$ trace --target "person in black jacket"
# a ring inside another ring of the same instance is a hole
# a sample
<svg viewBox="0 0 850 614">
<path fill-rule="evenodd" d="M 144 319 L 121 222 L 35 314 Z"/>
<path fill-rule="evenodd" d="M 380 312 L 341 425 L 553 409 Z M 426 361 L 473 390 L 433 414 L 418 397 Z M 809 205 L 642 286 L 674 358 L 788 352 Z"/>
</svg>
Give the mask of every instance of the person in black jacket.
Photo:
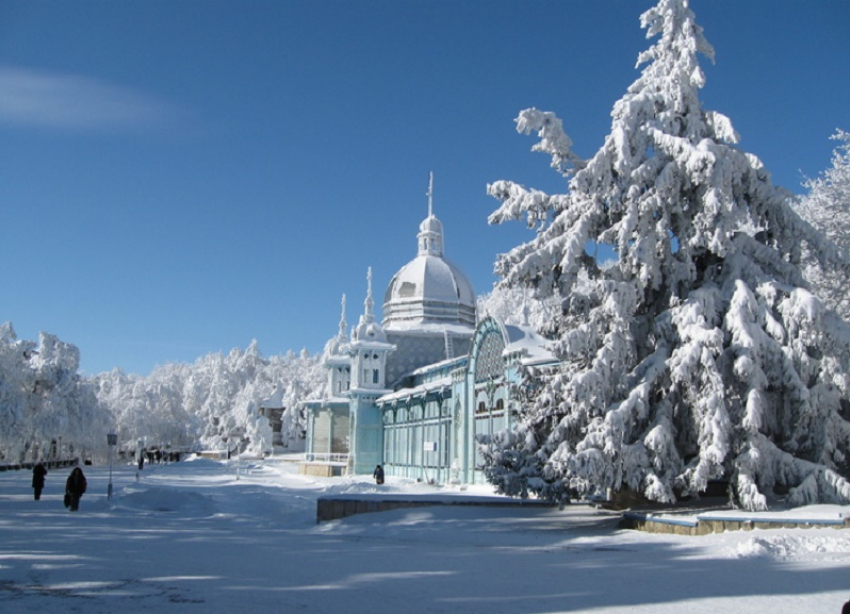
<svg viewBox="0 0 850 614">
<path fill-rule="evenodd" d="M 79 503 L 82 496 L 86 492 L 87 482 L 82 470 L 78 467 L 74 467 L 66 482 L 66 497 L 67 505 L 71 511 L 77 511 L 79 507 Z"/>
<path fill-rule="evenodd" d="M 384 471 L 380 463 L 376 468 L 373 474 L 377 484 L 380 485 L 384 483 Z"/>
<path fill-rule="evenodd" d="M 39 500 L 45 484 L 45 477 L 48 473 L 43 464 L 39 461 L 33 468 L 32 486 L 34 490 L 34 499 Z"/>
</svg>

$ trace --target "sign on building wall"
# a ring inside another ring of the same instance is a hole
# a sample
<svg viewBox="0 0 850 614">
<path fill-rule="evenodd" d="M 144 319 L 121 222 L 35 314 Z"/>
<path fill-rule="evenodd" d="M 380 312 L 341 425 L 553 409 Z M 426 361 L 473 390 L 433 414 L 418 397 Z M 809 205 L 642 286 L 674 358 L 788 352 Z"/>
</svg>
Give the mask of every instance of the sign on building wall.
<svg viewBox="0 0 850 614">
<path fill-rule="evenodd" d="M 424 442 L 423 450 L 427 452 L 433 452 L 437 451 L 437 442 L 435 441 L 428 441 Z"/>
</svg>

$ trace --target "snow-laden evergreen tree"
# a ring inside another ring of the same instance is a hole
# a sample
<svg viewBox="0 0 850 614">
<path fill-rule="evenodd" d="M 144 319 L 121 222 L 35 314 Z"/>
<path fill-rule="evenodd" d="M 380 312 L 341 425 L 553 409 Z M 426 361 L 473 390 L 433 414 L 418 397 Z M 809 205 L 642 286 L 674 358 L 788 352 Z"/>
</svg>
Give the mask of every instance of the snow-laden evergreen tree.
<svg viewBox="0 0 850 614">
<path fill-rule="evenodd" d="M 738 137 L 727 117 L 702 108 L 697 92 L 705 85 L 697 54 L 713 59 L 713 51 L 685 0 L 662 0 L 640 18 L 648 37 L 658 39 L 637 61 L 643 72 L 613 108 L 611 130 L 598 152 L 586 162 L 577 158 L 557 116 L 530 108 L 517 119 L 519 132 L 537 132 L 541 140 L 533 149 L 552 155 L 552 166 L 568 179 L 567 193 L 550 195 L 503 180 L 491 185 L 488 191 L 503 202 L 490 223 L 526 218 L 537 236 L 500 257 L 495 265 L 504 286 L 531 286 L 542 300 L 556 293 L 563 298 L 561 312 L 548 328 L 561 363 L 558 369 L 529 373 L 517 393 L 525 400 L 516 428 L 483 444 L 489 479 L 505 493 L 561 499 L 629 489 L 661 503 L 699 494 L 713 480 L 729 480 L 734 499 L 747 509 L 764 509 L 775 496 L 790 504 L 850 499 L 850 413 L 850 336 L 846 326 L 807 289 L 800 268 L 801 248 L 826 259 L 835 255 L 820 245 L 817 233 L 789 208 L 789 194 L 774 186 L 758 158 L 737 148 Z M 592 255 L 591 244 L 612 246 L 617 262 L 603 267 Z"/>
<path fill-rule="evenodd" d="M 837 311 L 844 320 L 850 322 L 850 134 L 839 129 L 832 138 L 841 143 L 833 150 L 832 166 L 815 179 L 809 179 L 803 184 L 809 191 L 799 201 L 796 208 L 800 215 L 826 236 L 839 250 L 841 258 L 838 266 L 828 264 L 824 266 L 814 258 L 805 258 L 805 275 L 813 290 L 827 306 Z"/>
</svg>

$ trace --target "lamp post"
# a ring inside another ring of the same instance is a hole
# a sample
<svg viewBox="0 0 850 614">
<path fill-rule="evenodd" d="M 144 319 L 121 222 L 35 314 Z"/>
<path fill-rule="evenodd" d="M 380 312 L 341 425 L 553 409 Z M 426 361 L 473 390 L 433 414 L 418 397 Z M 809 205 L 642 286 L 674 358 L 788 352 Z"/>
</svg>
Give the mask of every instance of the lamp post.
<svg viewBox="0 0 850 614">
<path fill-rule="evenodd" d="M 117 434 L 113 433 L 109 433 L 107 436 L 109 463 L 109 473 L 108 494 L 107 492 L 108 499 L 111 499 L 113 494 L 112 470 L 113 460 L 113 449 L 117 444 Z"/>
<path fill-rule="evenodd" d="M 234 427 L 230 433 L 230 438 L 231 442 L 235 443 L 236 463 L 236 479 L 240 480 L 240 446 L 241 440 L 244 435 L 244 430 L 240 427 Z"/>
</svg>

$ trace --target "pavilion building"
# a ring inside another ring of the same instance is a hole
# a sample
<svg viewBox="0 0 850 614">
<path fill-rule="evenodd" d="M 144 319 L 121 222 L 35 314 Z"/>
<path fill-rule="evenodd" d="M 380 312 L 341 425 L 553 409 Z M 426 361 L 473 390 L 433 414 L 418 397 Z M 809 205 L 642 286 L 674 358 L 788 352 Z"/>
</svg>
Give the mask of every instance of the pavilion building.
<svg viewBox="0 0 850 614">
<path fill-rule="evenodd" d="M 387 474 L 440 483 L 482 483 L 482 461 L 476 444 L 483 438 L 509 427 L 518 408 L 510 387 L 519 380 L 519 367 L 524 364 L 553 362 L 553 356 L 544 348 L 544 341 L 528 326 L 506 326 L 491 316 L 481 317 L 476 313 L 476 292 L 460 268 L 445 257 L 443 225 L 433 213 L 432 188 L 428 189 L 428 216 L 419 226 L 417 256 L 394 274 L 384 295 L 382 322 L 375 320 L 371 268 L 367 275 L 367 295 L 358 324 L 347 332 L 345 296 L 338 334 L 327 342 L 322 360 L 328 377 L 324 396 L 304 402 L 308 417 L 306 451 L 302 472 L 322 475 L 371 474 L 379 463 Z"/>
</svg>

